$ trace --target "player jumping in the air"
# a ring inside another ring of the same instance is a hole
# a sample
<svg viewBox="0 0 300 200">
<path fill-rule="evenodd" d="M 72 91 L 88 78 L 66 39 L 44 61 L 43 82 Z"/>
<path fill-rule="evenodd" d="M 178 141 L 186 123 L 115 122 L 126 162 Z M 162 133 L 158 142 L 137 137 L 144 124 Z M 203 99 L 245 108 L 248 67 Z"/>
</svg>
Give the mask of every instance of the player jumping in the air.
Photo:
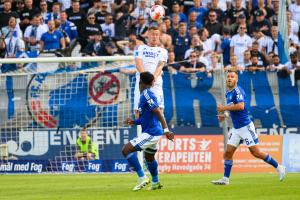
<svg viewBox="0 0 300 200">
<path fill-rule="evenodd" d="M 153 74 L 155 79 L 155 83 L 151 89 L 157 99 L 159 107 L 162 109 L 164 108 L 164 102 L 162 84 L 163 84 L 162 77 L 162 70 L 167 62 L 168 57 L 168 53 L 166 49 L 159 47 L 160 43 L 160 32 L 158 27 L 150 27 L 148 30 L 148 45 L 141 45 L 137 47 L 134 53 L 136 67 L 137 69 L 136 77 L 136 81 L 134 95 L 134 108 L 137 119 L 138 117 L 138 106 L 140 94 L 139 87 L 139 83 L 140 73 L 147 71 Z"/>
<path fill-rule="evenodd" d="M 230 174 L 233 163 L 233 155 L 240 143 L 245 142 L 249 149 L 252 155 L 263 160 L 277 169 L 281 182 L 285 177 L 285 167 L 280 165 L 268 154 L 260 151 L 258 144 L 258 136 L 256 133 L 255 128 L 253 123 L 248 116 L 248 112 L 246 108 L 246 98 L 245 93 L 241 87 L 237 85 L 238 80 L 238 76 L 237 72 L 233 71 L 228 71 L 227 76 L 226 83 L 228 92 L 226 94 L 227 105 L 218 105 L 218 117 L 219 121 L 223 121 L 226 115 L 223 113 L 226 111 L 230 111 L 231 116 L 234 128 L 231 129 L 228 141 L 224 155 L 224 177 L 219 180 L 212 181 L 213 184 L 220 185 L 229 185 L 229 180 Z"/>
<path fill-rule="evenodd" d="M 144 151 L 144 155 L 147 163 L 148 169 L 152 177 L 152 185 L 148 188 L 151 190 L 160 189 L 162 186 L 159 181 L 158 176 L 158 164 L 154 157 L 157 150 L 157 143 L 164 133 L 169 140 L 173 140 L 174 134 L 168 130 L 166 121 L 160 108 L 159 107 L 158 102 L 154 94 L 150 89 L 154 83 L 154 76 L 149 72 L 144 72 L 140 74 L 140 79 L 139 86 L 141 94 L 139 104 L 139 119 L 133 120 L 129 118 L 125 122 L 126 124 L 131 125 L 142 125 L 142 135 L 133 139 L 123 147 L 122 153 L 127 160 L 131 167 L 137 172 L 138 176 L 138 184 L 132 189 L 135 191 L 139 190 L 146 186 L 149 182 L 149 178 L 145 175 L 143 170 L 137 158 L 136 151 Z"/>
</svg>

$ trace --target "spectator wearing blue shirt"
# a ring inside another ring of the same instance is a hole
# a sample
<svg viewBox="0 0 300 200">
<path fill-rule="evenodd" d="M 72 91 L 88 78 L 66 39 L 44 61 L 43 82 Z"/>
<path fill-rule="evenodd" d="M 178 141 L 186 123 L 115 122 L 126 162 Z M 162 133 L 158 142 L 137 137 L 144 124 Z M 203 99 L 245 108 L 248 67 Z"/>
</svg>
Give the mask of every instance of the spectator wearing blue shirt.
<svg viewBox="0 0 300 200">
<path fill-rule="evenodd" d="M 40 43 L 41 43 L 41 50 L 53 50 L 64 49 L 65 47 L 65 42 L 63 34 L 59 30 L 55 30 L 55 24 L 53 20 L 49 20 L 51 21 L 48 21 L 48 32 L 47 32 L 42 35 Z"/>
<path fill-rule="evenodd" d="M 190 39 L 188 35 L 187 34 L 187 27 L 185 23 L 180 23 L 179 27 L 179 31 L 177 35 L 173 37 L 173 42 L 172 42 L 174 46 L 174 52 L 176 57 L 176 61 L 180 61 L 184 59 L 184 56 L 187 49 L 189 49 L 190 45 Z"/>
<path fill-rule="evenodd" d="M 78 37 L 78 35 L 77 28 L 75 24 L 67 20 L 67 13 L 64 11 L 63 10 L 60 14 L 60 19 L 61 23 L 60 28 L 62 30 L 67 34 L 71 41 L 72 41 Z"/>
<path fill-rule="evenodd" d="M 223 53 L 223 60 L 224 66 L 229 65 L 230 63 L 230 45 L 231 39 L 230 30 L 227 28 L 223 28 L 223 38 L 221 44 L 221 52 L 219 53 Z"/>
<path fill-rule="evenodd" d="M 46 18 L 44 19 L 46 24 L 47 23 L 48 23 L 49 20 L 56 20 L 60 18 L 61 6 L 61 4 L 57 2 L 55 2 L 52 7 L 52 12 L 47 14 Z"/>
<path fill-rule="evenodd" d="M 201 23 L 202 24 L 204 24 L 206 16 L 207 16 L 208 9 L 204 7 L 201 6 L 201 0 L 194 0 L 194 7 L 190 8 L 188 12 L 190 14 L 192 12 L 196 12 L 197 14 L 197 21 Z"/>
<path fill-rule="evenodd" d="M 203 24 L 198 21 L 197 20 L 197 13 L 193 11 L 193 13 L 192 11 L 189 15 L 188 26 L 189 29 L 191 26 L 195 26 L 198 30 L 199 29 L 203 27 Z"/>
<path fill-rule="evenodd" d="M 172 7 L 172 13 L 170 14 L 171 18 L 174 14 L 178 14 L 180 18 L 180 22 L 187 22 L 187 18 L 185 14 L 181 12 L 180 11 L 180 6 L 178 2 L 176 1 L 174 1 Z"/>
</svg>

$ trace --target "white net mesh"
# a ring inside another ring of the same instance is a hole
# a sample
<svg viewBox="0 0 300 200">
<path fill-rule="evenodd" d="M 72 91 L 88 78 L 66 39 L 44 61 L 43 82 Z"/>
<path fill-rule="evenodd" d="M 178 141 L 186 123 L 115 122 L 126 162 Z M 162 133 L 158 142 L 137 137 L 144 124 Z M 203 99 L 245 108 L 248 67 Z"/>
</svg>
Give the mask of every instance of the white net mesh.
<svg viewBox="0 0 300 200">
<path fill-rule="evenodd" d="M 120 72 L 119 68 L 132 65 L 132 62 L 113 62 L 109 64 L 105 64 L 105 68 L 110 70 L 105 72 L 99 72 L 100 67 L 77 71 L 69 70 L 69 72 L 53 73 L 42 73 L 34 74 L 23 69 L 16 73 L 6 74 L 0 75 L 0 90 L 2 95 L 0 97 L 0 116 L 2 120 L 0 122 L 0 164 L 12 160 L 24 160 L 33 159 L 39 161 L 48 162 L 43 166 L 46 171 L 72 172 L 97 171 L 100 165 L 104 165 L 108 163 L 100 164 L 96 162 L 91 164 L 87 159 L 86 155 L 79 159 L 75 159 L 74 155 L 79 152 L 76 142 L 83 127 L 88 129 L 88 134 L 91 138 L 93 144 L 100 154 L 100 159 L 120 159 L 120 147 L 129 140 L 128 127 L 123 127 L 123 121 L 133 115 L 133 90 L 135 82 L 135 75 L 132 73 L 124 73 Z M 110 149 L 106 149 L 107 145 L 116 144 L 117 146 Z M 60 63 L 56 66 L 66 66 L 66 63 Z M 68 63 L 69 68 L 77 65 Z M 80 65 L 81 69 L 85 67 L 86 63 Z M 46 68 L 48 64 L 41 64 Z"/>
</svg>

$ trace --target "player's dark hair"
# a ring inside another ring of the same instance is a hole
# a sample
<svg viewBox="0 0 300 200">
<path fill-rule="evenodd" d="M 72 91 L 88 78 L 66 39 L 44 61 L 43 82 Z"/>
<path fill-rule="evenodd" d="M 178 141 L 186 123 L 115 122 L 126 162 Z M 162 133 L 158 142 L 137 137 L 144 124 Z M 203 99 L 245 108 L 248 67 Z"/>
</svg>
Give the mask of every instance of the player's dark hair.
<svg viewBox="0 0 300 200">
<path fill-rule="evenodd" d="M 154 78 L 153 74 L 152 74 L 149 72 L 143 72 L 140 74 L 140 78 L 141 82 L 147 85 L 151 85 L 154 80 Z"/>
</svg>

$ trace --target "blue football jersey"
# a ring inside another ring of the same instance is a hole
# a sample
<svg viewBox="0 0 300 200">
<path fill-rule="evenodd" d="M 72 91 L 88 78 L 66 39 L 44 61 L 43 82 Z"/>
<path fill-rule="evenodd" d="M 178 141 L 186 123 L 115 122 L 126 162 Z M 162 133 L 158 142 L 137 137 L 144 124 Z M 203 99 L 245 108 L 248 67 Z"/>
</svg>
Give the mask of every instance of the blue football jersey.
<svg viewBox="0 0 300 200">
<path fill-rule="evenodd" d="M 157 99 L 154 94 L 150 89 L 145 89 L 141 94 L 139 104 L 140 121 L 142 128 L 142 132 L 145 132 L 153 136 L 158 136 L 163 134 L 163 131 L 160 123 L 157 117 L 152 111 L 154 109 L 159 107 L 157 100 Z"/>
<path fill-rule="evenodd" d="M 230 111 L 230 116 L 231 116 L 234 128 L 238 129 L 242 127 L 246 126 L 251 123 L 251 121 L 248 115 L 248 111 L 246 108 L 246 96 L 244 91 L 241 87 L 237 86 L 232 90 L 231 91 L 227 91 L 226 95 L 227 105 L 241 103 L 239 102 L 244 102 L 244 110 L 238 111 Z"/>
</svg>

